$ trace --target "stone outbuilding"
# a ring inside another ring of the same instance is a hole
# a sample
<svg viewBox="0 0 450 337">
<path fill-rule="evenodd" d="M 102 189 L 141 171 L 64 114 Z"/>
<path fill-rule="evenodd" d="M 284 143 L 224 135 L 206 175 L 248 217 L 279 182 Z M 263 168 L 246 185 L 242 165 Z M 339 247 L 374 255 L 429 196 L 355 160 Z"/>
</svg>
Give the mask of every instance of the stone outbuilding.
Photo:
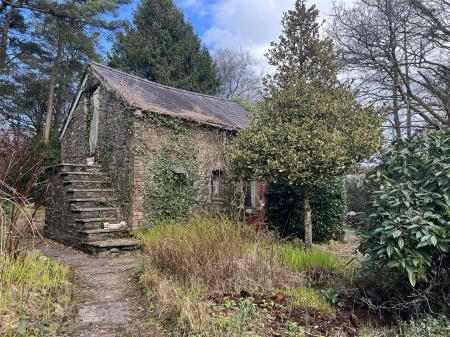
<svg viewBox="0 0 450 337">
<path fill-rule="evenodd" d="M 162 85 L 92 62 L 88 67 L 61 133 L 61 164 L 48 169 L 51 189 L 47 204 L 45 234 L 50 238 L 94 252 L 115 246 L 131 250 L 136 243 L 127 239 L 127 230 L 131 227 L 135 228 L 158 218 L 190 212 L 194 208 L 216 208 L 225 207 L 227 197 L 230 193 L 225 180 L 227 164 L 225 152 L 231 138 L 239 129 L 249 125 L 249 113 L 233 101 L 191 92 Z M 246 199 L 247 213 L 254 213 L 261 206 L 259 184 L 251 183 Z"/>
</svg>

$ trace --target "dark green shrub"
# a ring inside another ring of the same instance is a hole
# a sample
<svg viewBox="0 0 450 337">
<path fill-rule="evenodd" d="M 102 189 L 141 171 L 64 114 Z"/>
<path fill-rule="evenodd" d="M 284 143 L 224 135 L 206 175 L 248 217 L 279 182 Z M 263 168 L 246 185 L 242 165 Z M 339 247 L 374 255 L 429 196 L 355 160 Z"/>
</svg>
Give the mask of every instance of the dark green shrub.
<svg viewBox="0 0 450 337">
<path fill-rule="evenodd" d="M 313 240 L 316 242 L 324 242 L 333 239 L 339 239 L 342 234 L 342 227 L 344 223 L 347 211 L 347 201 L 343 178 L 338 178 L 333 181 L 317 185 L 315 189 L 311 193 L 312 221 L 313 221 Z M 294 236 L 304 239 L 304 233 L 302 199 L 302 193 L 300 189 L 295 189 L 286 183 L 279 182 L 270 185 L 268 188 L 268 204 L 266 218 L 269 227 L 277 229 L 284 236 Z"/>
<path fill-rule="evenodd" d="M 61 146 L 59 138 L 59 134 L 56 132 L 51 132 L 50 135 L 49 143 L 48 145 L 44 145 L 42 140 L 39 139 L 36 143 L 36 147 L 40 147 L 44 149 L 45 165 L 47 166 L 51 166 L 56 165 L 60 163 L 61 150 Z"/>
<path fill-rule="evenodd" d="M 358 181 L 364 179 L 364 174 L 359 174 L 357 175 L 350 175 L 346 177 L 345 182 L 348 204 L 348 211 L 352 211 L 358 213 L 363 212 L 367 212 L 369 205 L 369 194 L 367 190 L 362 185 L 362 187 L 358 185 Z"/>
<path fill-rule="evenodd" d="M 448 255 L 450 239 L 450 132 L 431 132 L 395 142 L 387 153 L 382 156 L 380 165 L 368 174 L 367 185 L 371 192 L 371 204 L 373 208 L 369 217 L 370 229 L 360 246 L 360 251 L 368 255 L 363 264 L 371 273 L 378 275 L 382 274 L 395 278 L 407 278 L 412 286 L 419 280 L 426 284 L 448 272 Z"/>
</svg>

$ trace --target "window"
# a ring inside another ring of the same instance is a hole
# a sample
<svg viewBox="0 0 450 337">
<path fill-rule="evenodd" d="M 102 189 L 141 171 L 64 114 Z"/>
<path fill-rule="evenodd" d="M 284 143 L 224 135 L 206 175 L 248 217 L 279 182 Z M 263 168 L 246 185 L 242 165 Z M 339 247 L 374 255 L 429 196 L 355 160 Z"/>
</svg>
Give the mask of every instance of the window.
<svg viewBox="0 0 450 337">
<path fill-rule="evenodd" d="M 93 109 L 90 112 L 92 113 L 90 123 L 89 146 L 90 144 L 90 154 L 94 154 L 97 147 L 98 136 L 99 116 L 99 87 L 89 96 L 89 109 Z"/>
<path fill-rule="evenodd" d="M 224 183 L 224 176 L 222 171 L 220 170 L 215 170 L 212 172 L 211 179 L 211 196 L 215 197 L 223 195 Z"/>
<path fill-rule="evenodd" d="M 253 182 L 248 182 L 247 181 L 245 193 L 246 191 L 245 198 L 245 207 L 247 208 L 251 208 L 255 209 L 259 207 L 260 205 L 260 186 L 259 182 L 255 181 L 251 181 Z"/>
</svg>

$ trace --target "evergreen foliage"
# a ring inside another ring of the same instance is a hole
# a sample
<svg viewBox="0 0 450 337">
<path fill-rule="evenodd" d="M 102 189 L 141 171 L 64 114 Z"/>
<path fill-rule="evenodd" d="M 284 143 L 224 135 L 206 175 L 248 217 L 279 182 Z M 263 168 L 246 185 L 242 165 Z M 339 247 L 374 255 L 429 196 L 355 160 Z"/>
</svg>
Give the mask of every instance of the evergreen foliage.
<svg viewBox="0 0 450 337">
<path fill-rule="evenodd" d="M 318 81 L 325 83 L 335 84 L 337 72 L 341 66 L 337 61 L 337 54 L 330 39 L 326 38 L 322 39 L 319 34 L 320 25 L 317 21 L 319 12 L 314 5 L 309 8 L 306 7 L 305 1 L 297 1 L 294 9 L 287 12 L 282 19 L 283 31 L 278 42 L 272 42 L 268 54 L 266 54 L 269 64 L 276 68 L 276 72 L 272 75 L 268 75 L 265 79 L 266 89 L 275 91 L 295 82 L 299 75 L 307 83 Z"/>
<path fill-rule="evenodd" d="M 314 6 L 307 10 L 304 1 L 296 0 L 295 10 L 287 12 L 283 20 L 284 29 L 279 44 L 275 44 L 269 55 L 270 64 L 277 66 L 277 73 L 265 80 L 267 96 L 262 108 L 254 114 L 254 118 L 249 127 L 239 132 L 230 155 L 235 170 L 243 177 L 259 177 L 271 182 L 284 181 L 303 194 L 303 203 L 305 218 L 305 246 L 310 249 L 312 241 L 312 232 L 310 195 L 318 185 L 344 173 L 378 150 L 381 137 L 379 121 L 371 109 L 364 108 L 357 102 L 355 94 L 337 81 L 337 63 L 331 50 L 332 46 L 329 41 L 320 39 L 318 33 L 319 26 L 315 23 L 318 13 Z"/>
<path fill-rule="evenodd" d="M 208 94 L 217 94 L 219 83 L 212 59 L 207 49 L 201 46 L 200 38 L 194 33 L 191 23 L 187 22 L 183 14 L 174 4 L 172 0 L 143 0 L 134 14 L 134 25 L 125 32 L 117 36 L 110 58 L 110 66 L 114 67 L 158 83 L 196 92 Z"/>
<path fill-rule="evenodd" d="M 342 178 L 338 178 L 325 184 L 318 184 L 311 192 L 311 206 L 314 211 L 312 214 L 313 232 L 313 236 L 314 242 L 324 242 L 334 239 L 340 239 L 342 235 L 342 227 L 344 223 L 347 209 L 347 197 Z M 269 226 L 278 230 L 281 235 L 290 237 L 292 236 L 304 239 L 304 228 L 303 223 L 304 215 L 301 207 L 303 194 L 301 189 L 296 189 L 286 183 L 280 182 L 269 184 L 268 191 L 268 203 L 266 216 L 266 220 Z"/>
<path fill-rule="evenodd" d="M 99 60 L 97 48 L 103 30 L 113 30 L 125 24 L 122 20 L 108 19 L 106 14 L 113 14 L 120 5 L 127 4 L 131 0 L 112 0 L 66 1 L 45 0 L 41 1 L 0 1 L 0 97 L 0 118 L 13 128 L 34 135 L 45 134 L 44 143 L 51 143 L 51 134 L 58 132 L 67 114 L 79 81 L 81 73 L 88 59 Z"/>
<path fill-rule="evenodd" d="M 408 278 L 411 285 L 415 286 L 417 282 L 441 277 L 447 279 L 450 268 L 449 256 L 450 230 L 450 131 L 434 132 L 414 136 L 408 139 L 396 141 L 388 152 L 382 156 L 380 165 L 368 175 L 367 185 L 371 193 L 372 212 L 369 217 L 371 226 L 360 247 L 361 252 L 368 255 L 363 265 L 373 274 L 404 278 Z"/>
</svg>

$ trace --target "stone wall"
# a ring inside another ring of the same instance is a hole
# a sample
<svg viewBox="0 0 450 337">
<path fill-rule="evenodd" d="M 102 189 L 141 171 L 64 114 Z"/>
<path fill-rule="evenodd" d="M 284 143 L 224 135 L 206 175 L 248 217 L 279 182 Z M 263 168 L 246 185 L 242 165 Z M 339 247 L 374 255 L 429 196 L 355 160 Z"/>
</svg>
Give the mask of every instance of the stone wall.
<svg viewBox="0 0 450 337">
<path fill-rule="evenodd" d="M 61 163 L 85 163 L 86 159 L 89 155 L 89 129 L 90 121 L 86 104 L 88 93 L 85 91 L 81 94 L 79 102 L 73 113 L 61 142 Z"/>
<path fill-rule="evenodd" d="M 44 234 L 47 238 L 72 246 L 75 246 L 79 243 L 78 228 L 73 220 L 72 213 L 70 208 L 69 197 L 67 195 L 64 184 L 64 178 L 62 178 L 60 174 L 64 170 L 64 166 L 54 166 L 47 169 L 46 173 L 48 178 L 49 188 L 49 193 L 46 202 Z"/>
<path fill-rule="evenodd" d="M 169 127 L 161 125 L 150 118 L 145 118 L 145 112 L 142 117 L 136 117 L 135 126 L 134 148 L 136 149 L 133 161 L 132 192 L 132 222 L 135 227 L 145 221 L 149 211 L 148 203 L 152 202 L 144 193 L 145 184 L 144 180 L 144 176 L 148 175 L 145 171 L 150 169 L 154 163 L 154 159 L 165 145 L 170 145 L 174 131 Z M 190 138 L 190 143 L 194 145 L 191 150 L 191 155 L 196 157 L 198 168 L 198 179 L 196 182 L 197 197 L 198 205 L 203 208 L 211 206 L 211 175 L 214 170 L 225 170 L 225 151 L 230 134 L 226 131 L 189 122 L 181 122 L 181 127 L 185 128 Z M 143 155 L 142 148 L 145 148 L 146 155 Z M 175 149 L 171 155 L 177 156 Z M 162 118 L 171 118 L 169 117 L 159 117 Z"/>
<path fill-rule="evenodd" d="M 151 202 L 144 194 L 144 175 L 148 174 L 147 170 L 152 167 L 153 159 L 159 152 L 163 146 L 170 144 L 174 131 L 170 126 L 157 122 L 171 117 L 159 115 L 155 118 L 147 118 L 154 114 L 143 112 L 137 112 L 126 104 L 114 93 L 100 85 L 99 98 L 99 110 L 98 143 L 95 155 L 95 162 L 102 165 L 102 171 L 106 174 L 110 187 L 114 188 L 116 200 L 123 216 L 133 228 L 145 221 L 149 211 L 145 203 Z M 230 136 L 230 132 L 192 122 L 177 122 L 189 132 L 193 146 L 192 155 L 196 157 L 198 164 L 197 196 L 198 206 L 207 207 L 211 205 L 211 175 L 214 170 L 225 170 L 225 150 Z M 73 114 L 62 141 L 62 163 L 86 163 L 86 158 L 93 156 L 89 152 L 89 139 L 90 121 L 92 117 L 90 95 L 98 85 L 98 81 L 94 79 L 89 79 L 78 105 Z M 139 149 L 145 147 L 150 156 L 145 157 Z"/>
<path fill-rule="evenodd" d="M 101 87 L 99 94 L 99 113 L 98 144 L 95 155 L 96 163 L 101 164 L 104 173 L 106 173 L 109 184 L 116 192 L 117 205 L 120 209 L 124 217 L 130 221 L 131 209 L 131 186 L 132 166 L 133 126 L 134 120 L 130 109 L 119 100 L 116 94 L 110 92 Z"/>
</svg>

